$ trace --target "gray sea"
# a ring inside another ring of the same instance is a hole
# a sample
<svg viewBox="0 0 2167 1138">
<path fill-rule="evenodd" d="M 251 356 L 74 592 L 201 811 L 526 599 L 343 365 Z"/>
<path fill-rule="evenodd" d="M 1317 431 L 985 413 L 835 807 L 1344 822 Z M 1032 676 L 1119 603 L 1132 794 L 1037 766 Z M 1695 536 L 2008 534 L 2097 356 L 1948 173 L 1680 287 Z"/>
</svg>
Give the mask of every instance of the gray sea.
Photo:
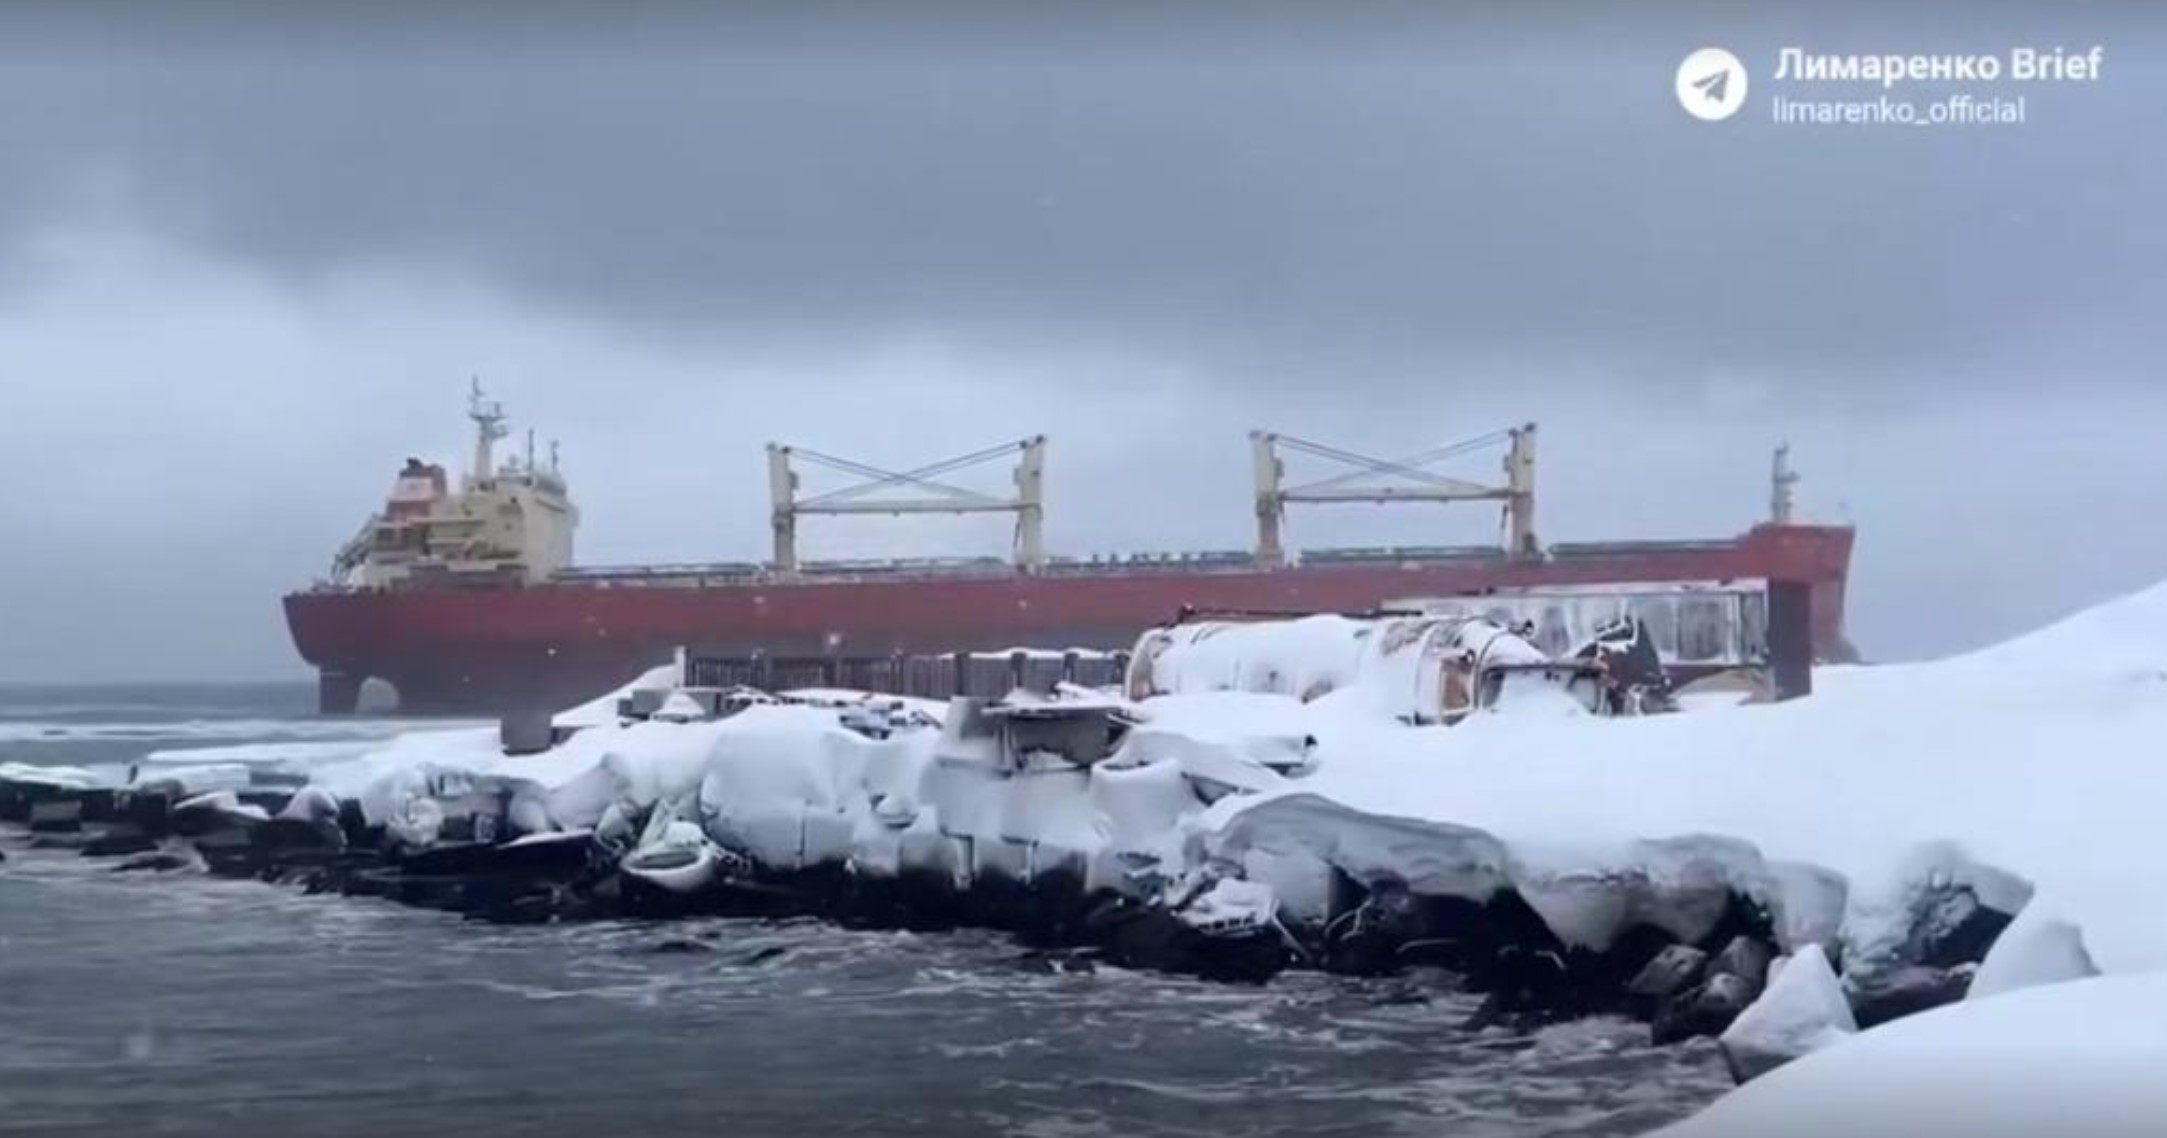
<svg viewBox="0 0 2167 1138">
<path fill-rule="evenodd" d="M 1644 1026 L 1595 1020 L 1524 1035 L 1460 1030 L 1475 1001 L 1437 983 L 1288 974 L 1263 987 L 1235 987 L 1119 970 L 1058 972 L 996 933 L 849 932 L 811 921 L 619 922 L 505 929 L 366 899 L 307 896 L 285 888 L 191 876 L 124 876 L 66 852 L 25 850 L 19 833 L 0 845 L 0 1134 L 348 1135 L 799 1134 L 1079 1135 L 1634 1135 L 1701 1107 L 1729 1085 L 1712 1046 L 1649 1048 Z M 124 766 L 188 749 L 291 748 L 298 756 L 333 756 L 405 727 L 392 721 L 314 719 L 306 686 L 0 689 L 0 761 Z"/>
</svg>

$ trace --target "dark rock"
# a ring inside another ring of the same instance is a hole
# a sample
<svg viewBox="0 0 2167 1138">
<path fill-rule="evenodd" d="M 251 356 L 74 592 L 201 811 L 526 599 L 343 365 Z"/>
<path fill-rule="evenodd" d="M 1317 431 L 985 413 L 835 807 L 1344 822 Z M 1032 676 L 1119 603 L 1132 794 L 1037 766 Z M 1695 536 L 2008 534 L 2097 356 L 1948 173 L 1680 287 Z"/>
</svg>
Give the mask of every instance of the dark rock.
<svg viewBox="0 0 2167 1138">
<path fill-rule="evenodd" d="M 438 875 L 484 873 L 495 867 L 498 859 L 494 843 L 463 841 L 448 841 L 406 853 L 397 860 L 401 871 L 410 875 Z"/>
<path fill-rule="evenodd" d="M 115 824 L 104 829 L 81 848 L 81 855 L 89 857 L 104 857 L 123 856 L 145 852 L 157 848 L 157 841 L 133 825 L 125 824 Z"/>
<path fill-rule="evenodd" d="M 57 797 L 34 801 L 30 804 L 27 816 L 28 827 L 32 833 L 69 833 L 81 830 L 83 808 L 80 799 L 73 797 Z"/>
<path fill-rule="evenodd" d="M 135 872 L 142 871 L 163 872 L 191 868 L 194 862 L 183 854 L 162 850 L 135 855 L 126 859 L 113 867 L 112 872 Z"/>
<path fill-rule="evenodd" d="M 1905 947 L 1905 958 L 1929 968 L 1947 969 L 1983 961 L 1988 951 L 2015 916 L 1984 905 L 1971 888 L 1959 886 L 1932 891 L 1921 905 Z"/>
<path fill-rule="evenodd" d="M 672 955 L 705 954 L 714 952 L 714 946 L 691 937 L 670 937 L 644 946 L 640 951 L 645 954 L 654 955 Z"/>
<path fill-rule="evenodd" d="M 1247 930 L 1231 934 L 1204 934 L 1161 905 L 1140 903 L 1124 897 L 1107 897 L 1090 913 L 1090 928 L 1105 940 L 1107 960 L 1122 966 L 1203 977 L 1228 982 L 1264 983 L 1288 966 L 1291 954 L 1276 929 Z"/>
<path fill-rule="evenodd" d="M 277 852 L 344 849 L 346 845 L 345 835 L 336 825 L 293 818 L 274 817 L 251 832 L 252 844 L 266 851 Z"/>
<path fill-rule="evenodd" d="M 1086 942 L 1091 904 L 1085 893 L 1083 864 L 1080 857 L 1065 860 L 1025 881 L 994 870 L 976 875 L 964 903 L 974 924 L 1011 933 L 1027 944 L 1048 948 L 1074 947 Z"/>
<path fill-rule="evenodd" d="M 1922 966 L 1911 966 L 1880 974 L 1864 982 L 1846 976 L 1846 991 L 1859 1029 L 1865 1030 L 1899 1018 L 1962 1000 L 1969 988 L 1973 970 L 1968 967 L 1939 969 Z"/>
<path fill-rule="evenodd" d="M 167 813 L 168 824 L 173 834 L 196 839 L 219 834 L 238 834 L 240 842 L 245 843 L 247 832 L 263 824 L 264 820 L 224 808 L 220 803 L 208 801 L 189 805 L 184 809 L 170 809 Z"/>
<path fill-rule="evenodd" d="M 122 817 L 120 803 L 124 793 L 108 788 L 97 788 L 77 792 L 77 798 L 81 805 L 81 816 L 83 821 L 101 823 L 118 821 Z"/>
<path fill-rule="evenodd" d="M 353 799 L 341 799 L 339 803 L 338 824 L 350 847 L 374 846 L 380 834 L 380 828 L 371 827 L 358 801 Z"/>
<path fill-rule="evenodd" d="M 1678 943 L 1673 934 L 1652 924 L 1636 923 L 1621 931 L 1609 948 L 1599 952 L 1576 948 L 1569 951 L 1567 963 L 1575 984 L 1585 988 L 1598 988 L 1614 995 L 1621 992 L 1659 956 Z"/>
<path fill-rule="evenodd" d="M 1323 966 L 1329 971 L 1350 975 L 1386 975 L 1401 966 L 1400 948 L 1411 941 L 1434 939 L 1423 937 L 1418 902 L 1400 881 L 1376 882 L 1362 902 L 1327 925 L 1324 935 Z M 1437 953 L 1444 954 L 1444 946 L 1436 946 Z"/>
<path fill-rule="evenodd" d="M 1709 959 L 1706 953 L 1690 945 L 1674 944 L 1665 948 L 1626 984 L 1626 993 L 1637 1000 L 1648 1001 L 1651 1011 L 1699 982 Z"/>
<path fill-rule="evenodd" d="M 1758 992 L 1742 978 L 1729 973 L 1714 973 L 1699 985 L 1669 1002 L 1657 1015 L 1651 1027 L 1652 1043 L 1660 1046 L 1700 1036 L 1719 1036 L 1754 999 Z"/>
<path fill-rule="evenodd" d="M 115 805 L 118 818 L 153 836 L 164 836 L 172 832 L 169 813 L 172 799 L 163 793 L 135 790 L 122 793 Z"/>
<path fill-rule="evenodd" d="M 1745 981 L 1756 994 L 1765 987 L 1772 955 L 1766 943 L 1756 938 L 1742 935 L 1732 939 L 1719 954 L 1709 962 L 1708 971 L 1713 974 L 1725 974 L 1735 976 Z"/>
</svg>

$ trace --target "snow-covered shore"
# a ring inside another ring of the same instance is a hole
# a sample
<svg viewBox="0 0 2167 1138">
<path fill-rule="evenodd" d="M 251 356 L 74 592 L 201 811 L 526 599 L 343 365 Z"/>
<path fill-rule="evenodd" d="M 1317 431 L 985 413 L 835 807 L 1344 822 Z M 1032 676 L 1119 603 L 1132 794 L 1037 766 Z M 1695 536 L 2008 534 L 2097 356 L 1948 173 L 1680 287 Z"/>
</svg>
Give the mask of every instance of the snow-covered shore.
<svg viewBox="0 0 2167 1138">
<path fill-rule="evenodd" d="M 2119 1014 L 2091 991 L 2167 967 L 2167 872 L 2154 853 L 2152 818 L 2167 778 L 2147 753 L 2167 729 L 2167 586 L 2159 586 L 1977 654 L 1927 664 L 1823 669 L 1812 697 L 1782 704 L 1695 703 L 1684 713 L 1604 719 L 1562 700 L 1509 700 L 1451 726 L 1410 726 L 1389 712 L 1396 702 L 1326 659 L 1306 696 L 1199 690 L 1132 702 L 1082 691 L 987 709 L 822 691 L 704 716 L 663 668 L 632 685 L 661 692 L 654 719 L 620 719 L 616 693 L 558 716 L 569 736 L 542 754 L 504 755 L 492 728 L 416 732 L 313 768 L 300 817 L 322 825 L 347 802 L 349 827 L 450 864 L 433 850 L 602 842 L 631 874 L 675 890 L 731 876 L 830 874 L 861 900 L 870 887 L 1002 895 L 1003 911 L 1069 928 L 1085 900 L 1112 896 L 1200 937 L 1253 935 L 1239 951 L 1341 967 L 1392 966 L 1423 946 L 1458 941 L 1451 963 L 1534 950 L 1576 984 L 1594 976 L 1656 1018 L 1677 1011 L 1684 1032 L 1722 1030 L 1742 1076 L 1813 1051 L 1740 1096 L 1741 1105 L 1824 1078 L 1897 1039 L 1940 1039 L 1926 1024 L 2006 1018 L 1969 1007 L 2013 1000 L 2042 1009 L 2022 1023 Z M 185 794 L 234 790 L 233 763 L 147 771 Z M 0 773 L 82 791 L 96 782 L 87 772 Z M 1154 957 L 1207 971 L 1220 940 Z M 1968 1005 L 1872 1026 L 1962 994 L 1980 978 Z M 1531 982 L 1517 964 L 1485 981 L 1515 991 Z M 2159 1037 L 2103 1026 L 2101 1040 Z"/>
</svg>

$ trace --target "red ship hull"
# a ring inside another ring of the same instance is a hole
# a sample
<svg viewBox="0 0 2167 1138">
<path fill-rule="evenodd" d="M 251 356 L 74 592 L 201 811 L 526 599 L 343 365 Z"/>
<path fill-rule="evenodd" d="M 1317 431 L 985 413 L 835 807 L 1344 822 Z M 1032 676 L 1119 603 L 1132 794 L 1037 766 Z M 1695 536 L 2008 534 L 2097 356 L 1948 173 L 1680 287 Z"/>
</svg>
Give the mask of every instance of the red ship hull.
<svg viewBox="0 0 2167 1138">
<path fill-rule="evenodd" d="M 615 688 L 685 643 L 779 656 L 926 654 L 1016 646 L 1126 648 L 1147 627 L 1170 620 L 1184 607 L 1317 613 L 1363 611 L 1396 599 L 1540 585 L 1763 579 L 1809 584 L 1814 645 L 1822 659 L 1844 656 L 1842 608 L 1854 531 L 1844 527 L 1761 525 L 1735 541 L 1594 547 L 1533 562 L 1477 557 L 1278 569 L 1073 569 L 1041 575 L 929 576 L 895 579 L 803 579 L 706 585 L 559 584 L 550 586 L 296 593 L 283 602 L 299 654 L 321 672 L 325 711 L 349 711 L 362 681 L 377 678 L 396 688 L 402 710 L 430 712 L 485 712 L 569 705 Z"/>
</svg>

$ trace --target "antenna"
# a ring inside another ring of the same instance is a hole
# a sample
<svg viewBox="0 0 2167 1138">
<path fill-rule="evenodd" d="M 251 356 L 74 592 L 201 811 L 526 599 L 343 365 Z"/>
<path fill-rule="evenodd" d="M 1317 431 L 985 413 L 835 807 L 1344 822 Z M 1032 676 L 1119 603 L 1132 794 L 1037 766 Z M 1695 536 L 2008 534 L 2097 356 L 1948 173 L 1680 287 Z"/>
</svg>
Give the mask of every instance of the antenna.
<svg viewBox="0 0 2167 1138">
<path fill-rule="evenodd" d="M 501 402 L 487 399 L 477 373 L 471 380 L 468 417 L 476 424 L 477 434 L 473 465 L 469 475 L 470 480 L 479 481 L 493 477 L 494 473 L 491 451 L 493 441 L 507 436 L 506 418 Z"/>
<path fill-rule="evenodd" d="M 559 441 L 553 438 L 549 442 L 548 449 L 551 473 L 559 473 Z"/>
</svg>

